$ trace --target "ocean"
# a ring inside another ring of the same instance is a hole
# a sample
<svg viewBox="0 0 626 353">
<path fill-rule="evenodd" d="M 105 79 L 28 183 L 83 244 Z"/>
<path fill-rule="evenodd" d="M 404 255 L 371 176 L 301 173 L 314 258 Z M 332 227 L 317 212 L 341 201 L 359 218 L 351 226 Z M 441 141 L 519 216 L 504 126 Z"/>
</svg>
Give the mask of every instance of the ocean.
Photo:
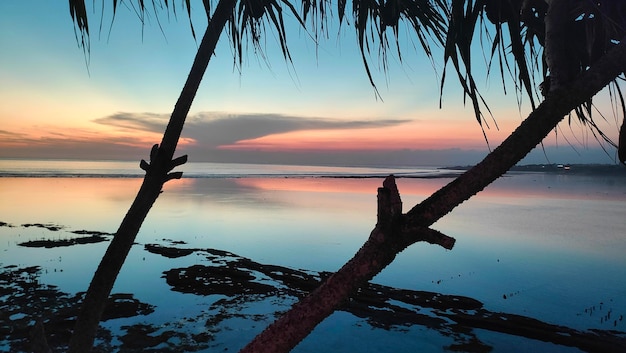
<svg viewBox="0 0 626 353">
<path fill-rule="evenodd" d="M 116 350 L 129 345 L 122 337 L 131 325 L 153 325 L 152 336 L 171 330 L 180 334 L 154 347 L 168 351 L 195 351 L 238 350 L 298 298 L 288 291 L 265 295 L 183 292 L 168 281 L 168 270 L 223 263 L 234 258 L 311 273 L 335 271 L 358 250 L 376 224 L 376 192 L 384 177 L 394 173 L 406 211 L 463 171 L 431 168 L 332 167 L 202 163 L 190 163 L 183 168 L 184 178 L 168 182 L 145 222 L 112 292 L 128 294 L 155 307 L 152 313 L 105 321 L 102 326 L 114 335 L 106 344 Z M 626 335 L 626 212 L 626 173 L 577 173 L 574 165 L 571 170 L 510 172 L 435 224 L 434 228 L 458 240 L 452 251 L 421 242 L 406 249 L 371 282 L 388 287 L 466 297 L 479 301 L 487 312 L 529 317 L 550 325 L 585 332 L 603 332 L 619 338 Z M 0 266 L 5 271 L 37 265 L 36 282 L 72 296 L 85 290 L 109 242 L 73 243 L 78 234 L 114 233 L 139 188 L 141 172 L 136 162 L 35 161 L 1 160 L 0 165 Z M 413 310 L 417 316 L 425 315 L 440 323 L 395 322 L 386 324 L 351 310 L 340 310 L 323 322 L 295 351 L 370 352 L 441 352 L 461 347 L 467 351 L 480 351 L 467 343 L 476 341 L 493 352 L 580 352 L 586 349 L 486 328 L 460 329 L 451 309 L 417 307 L 389 299 L 385 310 Z M 194 250 L 185 256 L 171 258 L 146 250 L 148 244 Z M 0 328 L 25 323 L 26 313 L 12 307 L 11 315 L 1 316 Z M 18 347 L 9 332 L 0 330 L 0 351 L 13 352 Z M 211 333 L 211 339 L 184 350 L 181 345 L 204 331 Z M 32 247 L 24 244 L 48 240 L 72 246 Z M 229 255 L 218 260 L 205 249 L 225 250 Z"/>
<path fill-rule="evenodd" d="M 223 163 L 191 162 L 176 169 L 183 171 L 186 178 L 225 178 L 278 177 L 305 177 L 309 176 L 338 177 L 382 177 L 392 174 L 403 176 L 437 176 L 450 173 L 435 167 L 369 167 L 286 165 Z M 105 178 L 134 178 L 143 177 L 143 172 L 136 161 L 94 161 L 72 160 L 14 160 L 0 159 L 0 177 L 82 177 Z"/>
</svg>

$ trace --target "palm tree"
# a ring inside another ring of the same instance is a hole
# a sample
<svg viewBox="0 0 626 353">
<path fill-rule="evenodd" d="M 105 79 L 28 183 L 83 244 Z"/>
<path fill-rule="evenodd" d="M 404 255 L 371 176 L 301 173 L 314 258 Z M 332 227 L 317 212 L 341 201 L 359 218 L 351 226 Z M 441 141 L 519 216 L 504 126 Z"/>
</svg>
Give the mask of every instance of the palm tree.
<svg viewBox="0 0 626 353">
<path fill-rule="evenodd" d="M 367 57 L 372 48 L 378 48 L 385 66 L 387 53 L 394 45 L 399 55 L 398 29 L 403 23 L 413 30 L 425 54 L 433 60 L 431 44 L 444 48 L 444 65 L 451 61 L 459 83 L 471 101 L 477 121 L 483 126 L 485 110 L 489 110 L 478 89 L 472 71 L 472 48 L 477 31 L 484 31 L 488 20 L 495 29 L 490 48 L 491 60 L 498 60 L 503 82 L 505 73 L 511 72 L 519 94 L 528 97 L 534 109 L 525 121 L 497 148 L 480 163 L 406 213 L 402 214 L 401 199 L 392 177 L 386 179 L 379 191 L 378 222 L 367 241 L 354 257 L 310 295 L 297 304 L 244 348 L 244 352 L 288 352 L 357 289 L 390 264 L 399 252 L 418 241 L 427 241 L 450 249 L 455 241 L 429 227 L 461 203 L 475 195 L 517 163 L 547 136 L 565 116 L 573 113 L 600 138 L 614 144 L 595 124 L 591 113 L 592 98 L 610 83 L 618 95 L 624 114 L 626 110 L 619 86 L 615 83 L 626 68 L 626 44 L 622 39 L 626 33 L 626 4 L 608 0 L 426 0 L 352 0 L 352 11 L 347 11 L 347 0 L 303 0 L 298 11 L 293 0 L 220 0 L 210 16 L 214 1 L 204 0 L 205 10 L 210 19 L 188 79 L 177 102 L 160 145 L 153 146 L 149 162 L 142 161 L 141 166 L 146 172 L 143 184 L 102 260 L 86 294 L 70 346 L 70 352 L 85 352 L 90 349 L 105 301 L 142 223 L 158 196 L 164 183 L 183 176 L 171 170 L 186 161 L 186 157 L 172 158 L 191 104 L 220 34 L 226 29 L 240 61 L 245 47 L 242 42 L 250 39 L 257 46 L 267 23 L 277 32 L 285 59 L 290 60 L 282 11 L 289 10 L 314 39 L 322 37 L 328 29 L 325 20 L 353 21 L 366 73 L 375 89 Z M 80 45 L 88 52 L 89 29 L 84 0 L 70 0 L 70 9 Z M 622 124 L 618 149 L 620 161 L 626 161 L 625 128 Z M 154 9 L 175 7 L 171 2 L 153 0 Z M 535 88 L 539 77 L 542 81 L 544 101 Z M 146 12 L 146 4 L 139 0 L 136 6 Z M 186 0 L 183 4 L 190 15 L 190 1 Z M 444 73 L 441 83 L 442 89 L 446 78 Z M 112 0 L 115 13 L 117 0 Z"/>
<path fill-rule="evenodd" d="M 236 0 L 223 0 L 217 5 L 205 32 L 186 82 L 177 101 L 163 136 L 160 146 L 155 144 L 150 152 L 150 162 L 141 161 L 140 167 L 146 171 L 145 178 L 135 199 L 120 225 L 111 243 L 97 268 L 84 299 L 75 326 L 68 352 L 89 352 L 93 345 L 93 341 L 109 294 L 142 224 L 149 211 L 161 192 L 165 182 L 183 177 L 181 172 L 170 172 L 176 167 L 187 162 L 187 156 L 173 158 L 187 115 L 213 52 L 226 23 L 230 20 Z M 70 1 L 70 10 L 81 37 L 81 45 L 87 49 L 89 30 L 84 2 L 78 1 Z M 117 2 L 114 1 L 114 10 Z M 209 14 L 208 4 L 206 9 Z"/>
</svg>

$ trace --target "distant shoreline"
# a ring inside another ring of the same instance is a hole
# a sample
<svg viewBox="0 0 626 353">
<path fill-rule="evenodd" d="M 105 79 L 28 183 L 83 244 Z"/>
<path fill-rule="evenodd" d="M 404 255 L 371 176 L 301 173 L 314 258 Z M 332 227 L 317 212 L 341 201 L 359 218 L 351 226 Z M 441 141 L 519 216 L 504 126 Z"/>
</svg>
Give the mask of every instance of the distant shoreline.
<svg viewBox="0 0 626 353">
<path fill-rule="evenodd" d="M 517 165 L 511 168 L 509 171 L 514 172 L 531 172 L 554 173 L 585 175 L 622 175 L 626 178 L 626 166 L 614 164 L 571 164 L 567 165 L 557 164 L 529 164 L 527 165 Z M 451 167 L 442 167 L 441 170 L 468 170 L 474 166 L 453 166 Z"/>
</svg>

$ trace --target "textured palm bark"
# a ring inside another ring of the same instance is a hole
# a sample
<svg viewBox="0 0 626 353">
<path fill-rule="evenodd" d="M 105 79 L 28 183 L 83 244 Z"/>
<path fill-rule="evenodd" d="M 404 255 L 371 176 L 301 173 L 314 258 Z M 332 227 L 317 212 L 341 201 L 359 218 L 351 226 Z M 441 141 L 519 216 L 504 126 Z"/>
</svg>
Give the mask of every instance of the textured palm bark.
<svg viewBox="0 0 626 353">
<path fill-rule="evenodd" d="M 155 145 L 152 150 L 149 163 L 142 161 L 141 166 L 147 172 L 135 199 L 120 225 L 96 271 L 83 301 L 69 346 L 69 353 L 83 353 L 91 351 L 96 332 L 106 303 L 116 279 L 143 222 L 149 211 L 161 192 L 163 184 L 169 180 L 181 177 L 181 172 L 169 172 L 177 166 L 186 162 L 186 157 L 172 160 L 187 115 L 218 40 L 226 23 L 230 19 L 236 0 L 220 0 L 205 32 L 188 77 L 173 111 L 160 145 Z"/>
<path fill-rule="evenodd" d="M 400 198 L 392 178 L 386 179 L 384 187 L 379 190 L 379 211 L 378 222 L 369 238 L 353 258 L 308 296 L 298 303 L 241 350 L 246 353 L 276 353 L 289 352 L 355 291 L 392 262 L 396 255 L 408 246 L 420 240 L 433 239 L 433 230 L 427 228 L 463 202 L 482 190 L 516 164 L 544 139 L 570 111 L 593 96 L 626 70 L 626 43 L 623 39 L 620 44 L 565 88 L 555 91 L 497 148 L 480 163 L 403 215 L 397 208 Z M 451 240 L 436 236 L 434 242 L 443 245 Z M 393 201 L 381 205 L 381 199 L 389 198 Z"/>
<path fill-rule="evenodd" d="M 549 71 L 549 92 L 560 89 L 563 86 L 568 84 L 580 70 L 578 63 L 572 62 L 573 54 L 571 40 L 568 39 L 570 35 L 572 19 L 570 14 L 573 4 L 572 0 L 550 0 L 545 19 L 545 44 L 544 51 L 546 63 Z"/>
</svg>

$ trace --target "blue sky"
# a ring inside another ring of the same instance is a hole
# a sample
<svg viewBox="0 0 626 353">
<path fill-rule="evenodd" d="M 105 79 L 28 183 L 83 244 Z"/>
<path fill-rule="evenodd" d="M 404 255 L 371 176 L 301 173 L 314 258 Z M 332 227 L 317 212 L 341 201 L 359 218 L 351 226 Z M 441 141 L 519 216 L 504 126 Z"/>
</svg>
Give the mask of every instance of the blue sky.
<svg viewBox="0 0 626 353">
<path fill-rule="evenodd" d="M 189 153 L 191 160 L 216 161 L 321 164 L 387 164 L 450 165 L 475 163 L 487 153 L 487 146 L 470 106 L 465 106 L 460 91 L 451 74 L 444 91 L 443 108 L 439 110 L 439 83 L 442 67 L 435 68 L 402 32 L 403 63 L 392 57 L 387 72 L 380 69 L 376 51 L 370 59 L 376 83 L 382 98 L 377 98 L 364 70 L 353 29 L 348 23 L 339 31 L 331 26 L 329 37 L 317 45 L 289 17 L 287 32 L 293 63 L 285 62 L 272 31 L 265 36 L 264 59 L 249 49 L 241 67 L 234 65 L 233 54 L 226 36 L 222 37 L 193 105 L 180 147 L 182 153 Z M 145 159 L 151 145 L 160 141 L 160 135 L 186 78 L 197 47 L 185 12 L 179 7 L 176 15 L 162 11 L 158 20 L 151 12 L 143 25 L 131 7 L 121 4 L 111 27 L 111 9 L 106 7 L 101 21 L 101 9 L 90 9 L 91 47 L 87 58 L 77 44 L 67 2 L 0 1 L 0 138 L 0 158 Z M 607 157 L 584 128 L 563 124 L 559 133 L 546 138 L 548 160 L 539 149 L 526 162 L 613 163 L 613 148 Z M 498 75 L 480 81 L 499 128 L 492 123 L 486 133 L 493 148 L 517 126 L 530 110 L 525 104 L 519 111 L 510 81 L 508 94 L 504 96 Z M 202 34 L 206 21 L 201 1 L 192 1 L 192 18 L 198 37 Z M 616 123 L 609 113 L 606 125 L 609 136 L 616 137 Z M 484 71 L 484 64 L 478 62 L 478 78 Z M 435 62 L 441 57 L 441 52 L 435 49 Z M 605 98 L 598 105 L 609 107 Z"/>
</svg>

